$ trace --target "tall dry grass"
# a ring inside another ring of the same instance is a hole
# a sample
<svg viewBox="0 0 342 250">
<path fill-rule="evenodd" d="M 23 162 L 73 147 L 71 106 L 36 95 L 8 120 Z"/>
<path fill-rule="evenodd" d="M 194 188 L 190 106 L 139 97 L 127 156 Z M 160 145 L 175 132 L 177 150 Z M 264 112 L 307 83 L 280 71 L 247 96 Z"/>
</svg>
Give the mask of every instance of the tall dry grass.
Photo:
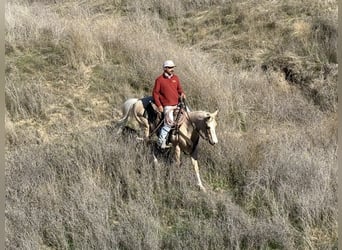
<svg viewBox="0 0 342 250">
<path fill-rule="evenodd" d="M 6 249 L 240 249 L 337 249 L 337 137 L 337 121 L 336 19 L 336 8 L 333 1 L 271 1 L 261 1 L 259 5 L 248 1 L 98 1 L 94 2 L 13 0 L 6 3 L 6 218 Z M 111 125 L 120 114 L 119 106 L 125 98 L 150 95 L 155 77 L 162 73 L 161 64 L 166 58 L 174 60 L 191 108 L 212 111 L 219 108 L 218 127 L 219 144 L 214 147 L 200 140 L 200 171 L 209 193 L 203 194 L 196 189 L 194 174 L 187 156 L 182 154 L 183 166 L 177 169 L 166 160 L 158 167 L 153 166 L 149 146 L 135 142 L 134 135 L 118 136 Z"/>
</svg>

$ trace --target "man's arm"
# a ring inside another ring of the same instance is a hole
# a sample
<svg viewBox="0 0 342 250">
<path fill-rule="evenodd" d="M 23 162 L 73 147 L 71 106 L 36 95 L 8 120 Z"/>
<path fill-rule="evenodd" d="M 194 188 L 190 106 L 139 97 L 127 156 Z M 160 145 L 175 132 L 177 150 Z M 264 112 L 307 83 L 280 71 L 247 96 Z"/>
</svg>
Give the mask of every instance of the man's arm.
<svg viewBox="0 0 342 250">
<path fill-rule="evenodd" d="M 181 98 L 186 98 L 186 96 L 181 85 L 179 78 L 177 76 L 177 82 L 178 82 L 177 86 L 177 90 Z"/>
<path fill-rule="evenodd" d="M 153 89 L 152 95 L 155 103 L 158 108 L 159 111 L 162 112 L 163 112 L 163 108 L 162 106 L 159 98 L 160 94 L 159 95 L 160 89 L 160 84 L 158 80 L 156 79 L 154 88 Z"/>
</svg>

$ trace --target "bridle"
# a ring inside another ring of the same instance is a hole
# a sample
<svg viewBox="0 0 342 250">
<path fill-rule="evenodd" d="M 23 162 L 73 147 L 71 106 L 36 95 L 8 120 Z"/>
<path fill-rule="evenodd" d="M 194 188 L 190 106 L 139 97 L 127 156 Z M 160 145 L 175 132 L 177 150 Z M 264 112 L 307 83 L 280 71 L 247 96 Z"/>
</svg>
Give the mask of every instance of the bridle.
<svg viewBox="0 0 342 250">
<path fill-rule="evenodd" d="M 208 135 L 205 134 L 202 130 L 198 129 L 196 125 L 190 118 L 188 114 L 188 112 L 185 113 L 187 113 L 187 117 L 190 122 L 190 123 L 194 130 L 198 133 L 201 138 L 207 141 L 210 141 L 211 134 L 210 129 L 211 128 L 207 126 L 206 129 L 206 131 Z"/>
<path fill-rule="evenodd" d="M 211 134 L 210 129 L 211 128 L 207 126 L 206 129 L 206 133 L 207 131 L 208 136 L 205 135 L 202 131 L 203 130 L 198 129 L 196 125 L 191 119 L 187 109 L 186 108 L 185 98 L 181 98 L 180 104 L 179 104 L 181 109 L 185 110 L 185 113 L 187 118 L 190 122 L 190 123 L 194 130 L 198 133 L 201 138 L 207 141 L 210 141 Z"/>
</svg>

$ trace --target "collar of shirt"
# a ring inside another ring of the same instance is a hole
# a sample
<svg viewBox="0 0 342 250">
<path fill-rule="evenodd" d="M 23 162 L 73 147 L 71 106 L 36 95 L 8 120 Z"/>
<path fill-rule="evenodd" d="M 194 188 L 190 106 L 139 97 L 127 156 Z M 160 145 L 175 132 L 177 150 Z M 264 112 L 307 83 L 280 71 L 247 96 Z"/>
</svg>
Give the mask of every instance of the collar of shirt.
<svg viewBox="0 0 342 250">
<path fill-rule="evenodd" d="M 166 72 L 164 72 L 164 76 L 169 79 L 173 76 L 173 74 L 169 74 Z"/>
</svg>

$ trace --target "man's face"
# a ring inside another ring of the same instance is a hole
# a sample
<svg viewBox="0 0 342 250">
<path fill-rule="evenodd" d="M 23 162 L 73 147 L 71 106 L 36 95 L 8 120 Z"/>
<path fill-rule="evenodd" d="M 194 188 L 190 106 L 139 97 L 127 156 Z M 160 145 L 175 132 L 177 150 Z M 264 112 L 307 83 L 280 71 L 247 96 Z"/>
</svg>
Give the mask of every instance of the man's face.
<svg viewBox="0 0 342 250">
<path fill-rule="evenodd" d="M 164 70 L 166 72 L 170 75 L 173 74 L 174 70 L 174 67 L 165 67 Z"/>
</svg>

